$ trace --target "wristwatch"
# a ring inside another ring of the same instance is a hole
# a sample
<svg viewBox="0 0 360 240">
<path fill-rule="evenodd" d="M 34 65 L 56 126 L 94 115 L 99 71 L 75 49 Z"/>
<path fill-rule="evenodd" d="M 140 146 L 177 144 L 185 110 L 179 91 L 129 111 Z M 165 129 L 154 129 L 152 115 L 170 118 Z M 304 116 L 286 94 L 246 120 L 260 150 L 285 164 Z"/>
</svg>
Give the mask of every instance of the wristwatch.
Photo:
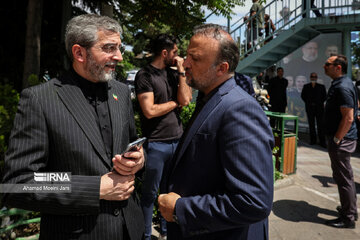
<svg viewBox="0 0 360 240">
<path fill-rule="evenodd" d="M 187 76 L 185 74 L 185 72 L 177 72 L 183 77 Z"/>
<path fill-rule="evenodd" d="M 339 144 L 341 140 L 339 139 L 335 136 L 334 135 L 333 141 L 336 142 L 334 143 L 338 145 Z"/>
</svg>

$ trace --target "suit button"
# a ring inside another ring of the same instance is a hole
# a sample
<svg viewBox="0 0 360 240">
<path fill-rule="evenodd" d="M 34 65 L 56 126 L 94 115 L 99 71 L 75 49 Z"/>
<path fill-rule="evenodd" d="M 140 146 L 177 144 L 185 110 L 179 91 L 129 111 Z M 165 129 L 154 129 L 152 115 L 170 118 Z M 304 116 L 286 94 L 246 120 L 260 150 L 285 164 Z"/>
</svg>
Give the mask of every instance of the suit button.
<svg viewBox="0 0 360 240">
<path fill-rule="evenodd" d="M 115 211 L 112 213 L 116 216 L 118 216 L 120 214 L 120 210 L 117 208 L 113 210 Z"/>
</svg>

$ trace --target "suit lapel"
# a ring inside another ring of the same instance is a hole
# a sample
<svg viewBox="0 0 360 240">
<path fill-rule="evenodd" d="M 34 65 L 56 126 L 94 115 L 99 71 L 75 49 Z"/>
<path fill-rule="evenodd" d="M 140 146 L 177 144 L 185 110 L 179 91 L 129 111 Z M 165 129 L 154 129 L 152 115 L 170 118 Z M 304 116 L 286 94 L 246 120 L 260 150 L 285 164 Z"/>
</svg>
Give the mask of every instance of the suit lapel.
<svg viewBox="0 0 360 240">
<path fill-rule="evenodd" d="M 67 82 L 68 83 L 61 82 L 57 92 L 60 98 L 64 104 L 81 128 L 101 158 L 102 161 L 110 168 L 109 162 L 107 158 L 99 127 L 96 125 L 95 112 L 86 100 L 82 92 L 72 79 L 71 81 Z"/>
<path fill-rule="evenodd" d="M 173 172 L 176 167 L 176 166 L 179 162 L 191 141 L 194 135 L 196 134 L 203 123 L 209 115 L 220 102 L 221 102 L 223 95 L 227 94 L 231 89 L 235 87 L 235 83 L 234 78 L 231 78 L 231 79 L 225 82 L 218 90 L 208 101 L 202 109 L 195 120 L 190 128 L 182 146 L 178 151 L 177 155 L 175 157 L 175 163 L 173 168 L 172 169 Z"/>
<path fill-rule="evenodd" d="M 122 114 L 120 114 L 127 110 L 123 108 L 126 106 L 126 99 L 123 93 L 122 93 L 116 88 L 112 82 L 111 80 L 108 84 L 109 85 L 108 98 L 108 104 L 109 108 L 112 127 L 113 143 L 113 154 L 120 154 L 122 144 L 121 140 L 121 135 L 120 133 L 123 129 L 123 124 L 125 120 L 126 119 L 122 119 Z"/>
</svg>

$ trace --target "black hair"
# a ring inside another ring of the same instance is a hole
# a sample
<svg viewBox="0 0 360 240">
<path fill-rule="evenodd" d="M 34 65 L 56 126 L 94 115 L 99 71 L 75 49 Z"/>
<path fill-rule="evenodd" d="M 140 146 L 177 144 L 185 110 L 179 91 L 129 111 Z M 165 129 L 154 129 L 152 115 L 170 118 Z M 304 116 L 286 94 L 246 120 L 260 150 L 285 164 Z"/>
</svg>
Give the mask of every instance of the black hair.
<svg viewBox="0 0 360 240">
<path fill-rule="evenodd" d="M 347 74 L 348 61 L 347 60 L 346 56 L 342 55 L 336 55 L 335 54 L 336 58 L 333 62 L 334 65 L 340 65 L 342 68 L 342 72 L 343 74 Z"/>
<path fill-rule="evenodd" d="M 194 35 L 198 35 L 199 34 L 211 38 L 216 39 L 219 43 L 218 55 L 213 65 L 216 65 L 222 62 L 227 62 L 229 65 L 229 73 L 233 73 L 235 70 L 239 62 L 239 50 L 236 44 L 228 33 L 224 29 L 224 28 L 219 25 L 215 24 L 201 24 L 203 25 L 196 26 L 193 31 Z"/>
<path fill-rule="evenodd" d="M 154 39 L 150 42 L 151 51 L 155 57 L 159 56 L 164 49 L 169 51 L 174 48 L 174 46 L 177 42 L 175 37 L 167 34 L 160 34 Z"/>
</svg>

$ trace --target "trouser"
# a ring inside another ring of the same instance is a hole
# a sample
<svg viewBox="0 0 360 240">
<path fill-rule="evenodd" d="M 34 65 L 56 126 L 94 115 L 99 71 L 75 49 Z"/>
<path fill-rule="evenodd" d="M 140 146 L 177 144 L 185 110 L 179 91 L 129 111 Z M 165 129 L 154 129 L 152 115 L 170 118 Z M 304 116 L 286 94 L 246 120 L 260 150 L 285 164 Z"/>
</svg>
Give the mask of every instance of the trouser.
<svg viewBox="0 0 360 240">
<path fill-rule="evenodd" d="M 356 147 L 356 140 L 349 140 L 343 139 L 338 146 L 333 142 L 333 136 L 330 137 L 328 137 L 328 149 L 329 155 L 331 162 L 331 166 L 333 173 L 333 177 L 338 187 L 339 194 L 341 205 L 341 217 L 347 220 L 354 221 L 357 210 L 357 202 L 356 191 L 352 168 L 350 162 L 351 153 L 355 151 Z"/>
<path fill-rule="evenodd" d="M 318 9 L 313 9 L 313 11 L 317 18 L 318 17 L 322 17 L 322 15 Z M 303 0 L 303 11 L 306 11 L 307 7 L 306 0 Z M 311 8 L 318 8 L 314 5 L 314 1 L 316 0 L 311 0 L 310 2 Z M 302 14 L 304 15 L 302 15 L 304 19 L 306 17 L 306 13 L 306 12 Z"/>
<path fill-rule="evenodd" d="M 323 131 L 323 126 L 322 122 L 323 116 L 323 108 L 316 106 L 310 106 L 306 108 L 306 111 L 308 120 L 310 135 L 310 142 L 314 144 L 316 143 L 317 137 L 315 127 L 315 120 L 316 122 L 317 131 L 320 143 L 321 144 L 325 144 L 325 137 Z"/>
<path fill-rule="evenodd" d="M 174 141 L 152 142 L 148 142 L 144 147 L 146 151 L 147 155 L 147 159 L 145 169 L 145 175 L 142 187 L 141 206 L 143 210 L 144 217 L 145 223 L 145 240 L 151 240 L 151 230 L 153 210 L 155 200 L 156 200 L 163 171 L 165 163 L 171 160 L 173 155 L 175 152 L 178 142 L 178 140 L 172 140 Z M 160 216 L 160 234 L 166 235 L 166 220 Z"/>
</svg>

